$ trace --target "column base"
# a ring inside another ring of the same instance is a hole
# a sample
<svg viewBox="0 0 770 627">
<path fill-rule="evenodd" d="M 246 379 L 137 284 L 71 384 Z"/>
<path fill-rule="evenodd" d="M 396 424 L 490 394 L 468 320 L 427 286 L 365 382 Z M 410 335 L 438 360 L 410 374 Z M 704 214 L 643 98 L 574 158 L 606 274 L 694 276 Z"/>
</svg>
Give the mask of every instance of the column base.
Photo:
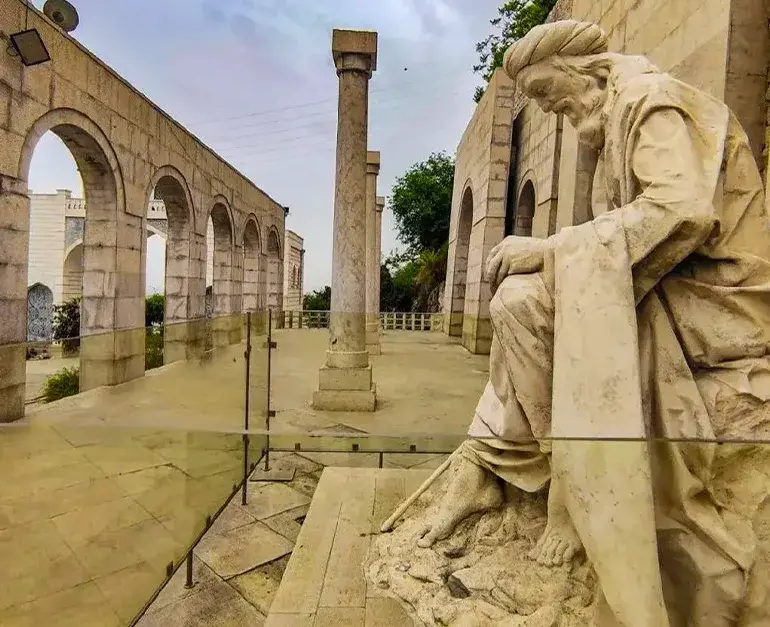
<svg viewBox="0 0 770 627">
<path fill-rule="evenodd" d="M 368 390 L 318 390 L 314 392 L 313 401 L 313 408 L 318 410 L 331 411 L 343 411 L 374 412 L 376 405 L 376 394 L 375 385 Z"/>
<path fill-rule="evenodd" d="M 380 336 L 380 328 L 379 321 L 375 321 L 373 322 L 367 322 L 366 329 L 366 348 L 370 355 L 381 355 Z"/>
<path fill-rule="evenodd" d="M 375 387 L 372 381 L 372 371 L 371 366 L 360 368 L 335 368 L 324 366 L 319 370 L 319 388 L 314 394 L 312 406 L 316 409 L 330 411 L 374 411 L 376 404 L 376 396 Z"/>
</svg>

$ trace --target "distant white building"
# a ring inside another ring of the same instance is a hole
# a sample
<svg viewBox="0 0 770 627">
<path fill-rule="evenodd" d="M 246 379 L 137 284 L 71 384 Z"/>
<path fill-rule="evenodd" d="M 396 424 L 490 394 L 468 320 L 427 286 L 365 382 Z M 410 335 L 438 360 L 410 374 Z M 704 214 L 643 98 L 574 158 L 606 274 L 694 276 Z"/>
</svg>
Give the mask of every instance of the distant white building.
<svg viewBox="0 0 770 627">
<path fill-rule="evenodd" d="M 30 340 L 49 339 L 53 304 L 57 304 L 82 296 L 83 256 L 83 236 L 85 221 L 85 199 L 73 197 L 70 190 L 62 189 L 53 194 L 30 194 L 30 224 L 28 290 L 28 335 Z M 302 290 L 304 270 L 303 238 L 291 231 L 287 231 L 284 248 L 283 295 L 276 288 L 281 284 L 277 274 L 280 269 L 268 268 L 272 283 L 278 283 L 275 287 L 269 287 L 270 297 L 267 304 L 279 307 L 282 295 L 284 309 L 298 310 L 302 309 Z M 147 237 L 157 234 L 166 240 L 168 226 L 165 206 L 162 200 L 155 199 L 150 202 L 147 215 Z M 213 279 L 214 230 L 209 220 L 207 235 L 207 259 L 206 286 L 212 285 Z"/>
</svg>

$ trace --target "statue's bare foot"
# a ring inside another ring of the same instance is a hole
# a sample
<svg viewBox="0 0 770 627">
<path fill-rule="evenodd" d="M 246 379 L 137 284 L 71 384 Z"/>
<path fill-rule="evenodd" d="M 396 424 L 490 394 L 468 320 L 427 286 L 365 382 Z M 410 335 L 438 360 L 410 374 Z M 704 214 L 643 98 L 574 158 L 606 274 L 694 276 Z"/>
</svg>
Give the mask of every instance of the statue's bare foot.
<svg viewBox="0 0 770 627">
<path fill-rule="evenodd" d="M 499 507 L 503 499 L 502 491 L 495 477 L 485 469 L 460 456 L 450 484 L 439 508 L 432 520 L 423 529 L 417 546 L 424 548 L 430 547 L 437 541 L 447 538 L 454 530 L 457 524 L 471 514 Z"/>
<path fill-rule="evenodd" d="M 530 558 L 545 566 L 559 566 L 572 560 L 583 548 L 582 544 L 569 515 L 563 499 L 561 482 L 553 477 L 550 487 L 548 503 L 548 515 L 546 528 L 533 550 L 529 554 Z"/>
</svg>

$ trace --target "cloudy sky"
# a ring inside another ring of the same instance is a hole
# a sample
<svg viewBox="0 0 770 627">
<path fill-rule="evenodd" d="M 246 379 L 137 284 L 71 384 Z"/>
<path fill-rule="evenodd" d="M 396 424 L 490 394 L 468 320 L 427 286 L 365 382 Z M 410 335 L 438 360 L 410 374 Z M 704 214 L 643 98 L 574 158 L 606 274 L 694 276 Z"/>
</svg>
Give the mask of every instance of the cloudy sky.
<svg viewBox="0 0 770 627">
<path fill-rule="evenodd" d="M 330 50 L 332 28 L 375 29 L 379 34 L 378 68 L 370 83 L 369 148 L 382 151 L 378 195 L 388 196 L 396 177 L 434 151 L 453 152 L 473 111 L 472 93 L 480 79 L 472 73 L 476 42 L 487 35 L 499 0 L 252 0 L 71 0 L 78 10 L 81 23 L 73 35 L 143 93 L 291 211 L 285 225 L 305 238 L 306 258 L 305 290 L 309 291 L 330 284 L 331 265 L 337 82 Z M 81 186 L 73 160 L 58 139 L 48 134 L 35 151 L 29 186 L 35 193 L 67 188 L 80 195 Z M 163 246 L 153 237 L 148 252 L 148 288 L 163 288 Z M 399 247 L 392 217 L 387 210 L 383 222 L 383 254 Z M 40 9 L 44 0 L 33 0 Z"/>
</svg>

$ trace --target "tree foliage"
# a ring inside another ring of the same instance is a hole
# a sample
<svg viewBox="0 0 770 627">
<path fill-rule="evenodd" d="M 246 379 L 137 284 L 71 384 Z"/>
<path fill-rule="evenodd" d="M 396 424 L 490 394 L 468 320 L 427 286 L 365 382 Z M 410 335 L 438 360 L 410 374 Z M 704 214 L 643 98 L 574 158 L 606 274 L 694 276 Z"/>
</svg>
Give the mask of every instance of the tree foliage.
<svg viewBox="0 0 770 627">
<path fill-rule="evenodd" d="M 331 308 L 331 286 L 325 286 L 323 290 L 316 290 L 305 295 L 303 301 L 303 309 L 307 311 L 329 311 Z"/>
<path fill-rule="evenodd" d="M 524 37 L 530 29 L 546 21 L 557 0 L 507 0 L 498 10 L 498 16 L 489 21 L 496 30 L 475 46 L 479 56 L 479 63 L 473 67 L 473 71 L 480 74 L 487 84 L 496 69 L 502 66 L 503 56 L 507 48 L 516 41 Z M 485 87 L 477 87 L 473 99 L 478 103 L 485 91 Z"/>
<path fill-rule="evenodd" d="M 415 164 L 404 174 L 396 180 L 389 203 L 395 217 L 399 240 L 406 245 L 408 253 L 414 258 L 426 250 L 438 251 L 448 239 L 454 175 L 454 159 L 445 153 L 432 153 L 426 161 Z"/>
<path fill-rule="evenodd" d="M 164 322 L 165 295 L 156 293 L 146 297 L 145 316 L 145 327 L 162 326 Z"/>
<path fill-rule="evenodd" d="M 70 355 L 78 350 L 79 346 L 80 326 L 80 298 L 73 298 L 59 305 L 54 305 L 53 326 L 53 334 L 54 340 L 61 341 L 64 355 Z"/>
</svg>

